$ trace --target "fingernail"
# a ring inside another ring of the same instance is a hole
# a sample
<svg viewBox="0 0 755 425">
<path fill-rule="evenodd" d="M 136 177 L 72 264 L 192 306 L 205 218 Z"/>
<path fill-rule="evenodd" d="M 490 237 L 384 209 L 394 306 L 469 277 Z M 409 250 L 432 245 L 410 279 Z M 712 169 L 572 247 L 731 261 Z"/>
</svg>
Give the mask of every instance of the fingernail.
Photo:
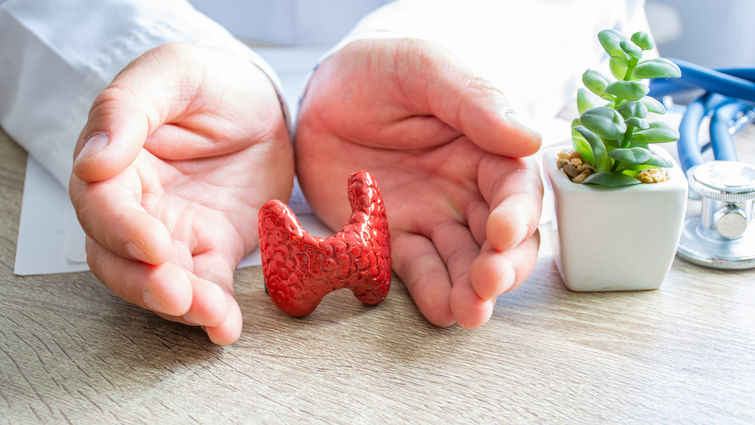
<svg viewBox="0 0 755 425">
<path fill-rule="evenodd" d="M 140 261 L 147 262 L 148 258 L 144 252 L 135 244 L 132 242 L 126 242 L 125 248 L 128 254 L 134 258 Z"/>
<path fill-rule="evenodd" d="M 526 131 L 535 135 L 540 136 L 539 132 L 534 129 L 534 127 L 524 122 L 521 116 L 516 113 L 509 110 L 504 113 L 504 119 L 509 123 Z"/>
<path fill-rule="evenodd" d="M 143 300 L 146 306 L 151 310 L 156 312 L 165 313 L 165 309 L 162 305 L 153 294 L 151 290 L 147 289 L 144 289 L 142 294 Z"/>
<path fill-rule="evenodd" d="M 501 294 L 505 293 L 510 291 L 516 281 L 516 271 L 511 264 L 506 263 L 503 267 L 505 271 L 503 273 L 503 277 L 505 281 L 501 288 Z"/>
<path fill-rule="evenodd" d="M 109 138 L 107 134 L 103 132 L 99 132 L 90 136 L 79 153 L 76 159 L 77 162 L 84 159 L 91 158 L 99 152 L 103 150 L 109 143 Z"/>
<path fill-rule="evenodd" d="M 194 324 L 198 324 L 200 323 L 196 317 L 195 316 L 195 315 L 190 312 L 187 312 L 187 313 L 183 315 L 183 319 L 189 322 Z"/>
<path fill-rule="evenodd" d="M 515 247 L 519 245 L 524 242 L 527 236 L 529 229 L 527 225 L 520 225 L 517 230 L 515 239 L 513 245 L 512 243 L 512 247 Z"/>
</svg>

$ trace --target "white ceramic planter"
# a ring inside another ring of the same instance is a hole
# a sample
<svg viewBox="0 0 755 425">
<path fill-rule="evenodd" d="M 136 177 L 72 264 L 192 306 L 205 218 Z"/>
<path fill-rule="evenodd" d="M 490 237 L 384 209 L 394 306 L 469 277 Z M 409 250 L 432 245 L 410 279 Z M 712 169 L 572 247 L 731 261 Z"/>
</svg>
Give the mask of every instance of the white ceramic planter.
<svg viewBox="0 0 755 425">
<path fill-rule="evenodd" d="M 553 223 L 555 252 L 554 260 L 566 285 L 571 291 L 615 291 L 656 289 L 662 284 L 671 266 L 680 237 L 686 209 L 687 195 L 687 182 L 683 172 L 677 163 L 669 170 L 669 180 L 661 183 L 636 185 L 624 188 L 612 189 L 574 183 L 556 166 L 557 154 L 566 147 L 546 150 L 543 155 L 543 165 L 553 191 L 556 217 Z M 670 155 L 661 148 L 655 148 L 655 152 L 673 161 Z"/>
</svg>

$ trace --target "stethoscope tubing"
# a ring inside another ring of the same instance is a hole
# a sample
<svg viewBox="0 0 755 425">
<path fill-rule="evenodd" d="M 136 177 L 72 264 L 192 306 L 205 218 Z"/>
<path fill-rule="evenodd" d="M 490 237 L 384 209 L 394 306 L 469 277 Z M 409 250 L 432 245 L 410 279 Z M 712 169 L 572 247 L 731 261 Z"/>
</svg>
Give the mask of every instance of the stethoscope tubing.
<svg viewBox="0 0 755 425">
<path fill-rule="evenodd" d="M 755 68 L 724 68 L 716 70 L 707 68 L 676 59 L 672 61 L 677 64 L 682 72 L 682 79 L 657 79 L 651 81 L 651 96 L 660 97 L 697 88 L 713 93 L 717 93 L 721 95 L 747 101 L 755 102 Z"/>
<path fill-rule="evenodd" d="M 705 99 L 699 98 L 688 105 L 680 123 L 679 133 L 680 137 L 677 143 L 680 165 L 685 172 L 693 166 L 703 162 L 702 154 L 699 145 L 698 135 L 700 123 L 706 115 Z"/>
<path fill-rule="evenodd" d="M 739 114 L 747 110 L 749 106 L 741 102 L 730 102 L 722 105 L 715 109 L 711 118 L 710 127 L 710 135 L 714 156 L 717 160 L 732 161 L 738 161 L 738 159 L 730 131 L 731 124 Z"/>
<path fill-rule="evenodd" d="M 659 79 L 651 81 L 650 95 L 657 98 L 694 89 L 703 89 L 707 93 L 688 104 L 679 127 L 678 153 L 681 165 L 685 172 L 690 168 L 703 162 L 698 136 L 700 125 L 706 116 L 711 115 L 710 130 L 711 145 L 716 160 L 736 161 L 737 157 L 731 133 L 732 124 L 743 114 L 752 114 L 755 100 L 755 68 L 724 68 L 716 70 L 709 69 L 683 61 L 674 59 L 682 72 L 682 79 Z"/>
</svg>

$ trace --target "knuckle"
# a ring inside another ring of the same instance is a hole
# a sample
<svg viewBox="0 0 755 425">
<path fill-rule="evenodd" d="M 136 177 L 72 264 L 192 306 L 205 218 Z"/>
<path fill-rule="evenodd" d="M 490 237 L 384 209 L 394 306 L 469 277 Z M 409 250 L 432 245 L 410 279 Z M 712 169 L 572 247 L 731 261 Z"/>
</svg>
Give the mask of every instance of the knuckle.
<svg viewBox="0 0 755 425">
<path fill-rule="evenodd" d="M 123 105 L 128 105 L 136 103 L 137 96 L 135 92 L 125 83 L 116 80 L 107 87 L 95 98 L 89 111 L 88 118 L 89 122 L 94 121 L 103 116 L 107 116 L 112 110 L 122 108 Z"/>
</svg>

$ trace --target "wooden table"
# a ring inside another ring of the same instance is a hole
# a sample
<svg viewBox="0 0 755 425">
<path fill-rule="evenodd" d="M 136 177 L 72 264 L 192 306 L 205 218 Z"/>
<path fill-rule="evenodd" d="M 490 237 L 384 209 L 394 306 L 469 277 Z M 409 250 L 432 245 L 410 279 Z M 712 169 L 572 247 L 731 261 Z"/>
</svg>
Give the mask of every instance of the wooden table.
<svg viewBox="0 0 755 425">
<path fill-rule="evenodd" d="M 0 132 L 0 423 L 94 423 L 111 422 L 180 423 L 253 422 L 278 423 L 589 423 L 755 423 L 755 271 L 727 272 L 706 269 L 677 260 L 661 290 L 633 293 L 570 293 L 560 281 L 547 243 L 543 244 L 536 271 L 523 287 L 499 299 L 492 320 L 479 330 L 467 331 L 455 326 L 448 329 L 434 328 L 421 317 L 400 281 L 395 281 L 387 300 L 376 308 L 364 307 L 344 290 L 330 295 L 310 317 L 295 320 L 278 311 L 265 295 L 260 267 L 238 270 L 235 285 L 245 324 L 240 341 L 229 347 L 213 346 L 199 330 L 170 323 L 118 299 L 89 273 L 17 277 L 13 271 L 26 153 Z M 755 131 L 751 131 L 740 140 L 755 141 Z"/>
</svg>

